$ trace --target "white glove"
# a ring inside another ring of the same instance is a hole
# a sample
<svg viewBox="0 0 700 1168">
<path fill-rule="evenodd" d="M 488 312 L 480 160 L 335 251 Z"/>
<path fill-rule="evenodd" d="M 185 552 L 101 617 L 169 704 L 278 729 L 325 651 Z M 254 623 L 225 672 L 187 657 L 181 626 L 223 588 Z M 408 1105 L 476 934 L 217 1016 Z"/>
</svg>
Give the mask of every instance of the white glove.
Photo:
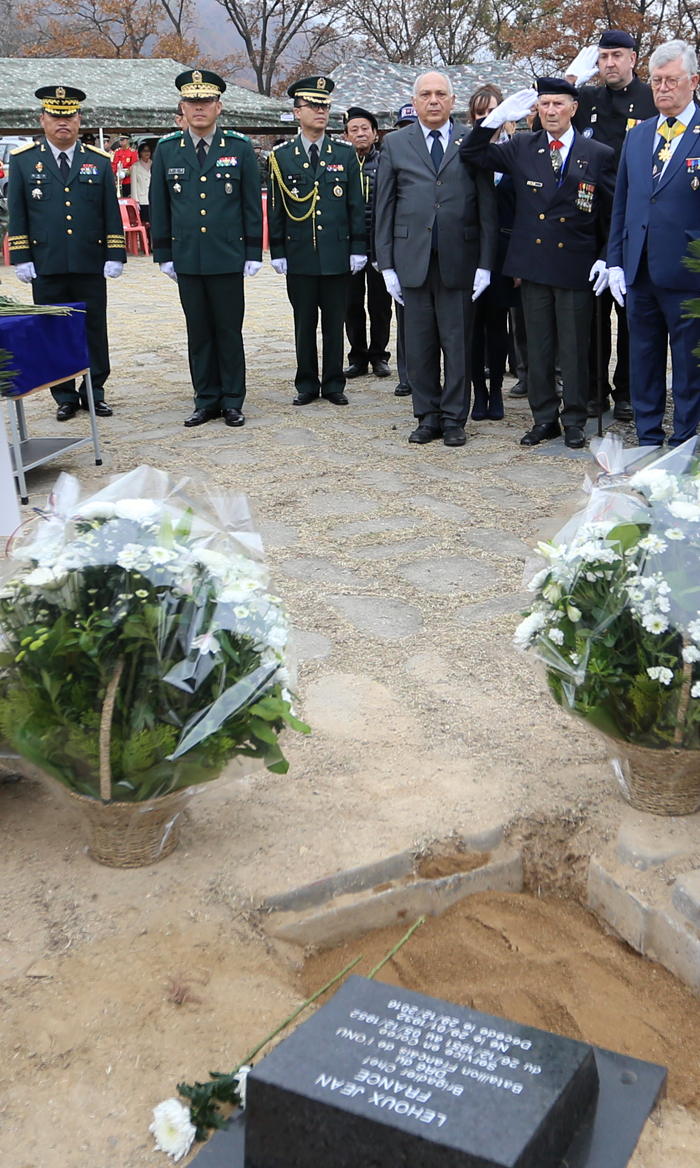
<svg viewBox="0 0 700 1168">
<path fill-rule="evenodd" d="M 123 262 L 117 261 L 106 261 L 103 270 L 103 276 L 106 278 L 119 278 L 122 274 L 124 265 Z"/>
<path fill-rule="evenodd" d="M 262 267 L 262 261 L 245 261 L 243 271 L 244 277 L 248 277 L 255 276 Z"/>
<path fill-rule="evenodd" d="M 576 85 L 583 85 L 593 77 L 598 71 L 598 60 L 599 50 L 598 46 L 590 46 L 581 50 L 569 67 L 565 71 L 565 76 L 576 76 Z"/>
<path fill-rule="evenodd" d="M 520 90 L 506 99 L 485 117 L 482 127 L 494 129 L 499 128 L 506 122 L 511 121 L 516 122 L 530 113 L 538 99 L 537 91 L 533 88 Z"/>
<path fill-rule="evenodd" d="M 589 276 L 589 281 L 595 281 L 593 285 L 593 290 L 596 296 L 600 296 L 608 286 L 609 282 L 609 272 L 604 260 L 599 260 L 594 263 L 591 269 Z"/>
<path fill-rule="evenodd" d="M 355 255 L 350 255 L 349 261 L 350 263 L 350 270 L 353 275 L 363 270 L 366 265 L 367 261 L 366 255 Z"/>
<path fill-rule="evenodd" d="M 172 261 L 167 261 L 159 265 L 161 271 L 166 275 L 176 282 L 178 282 L 178 278 Z"/>
<path fill-rule="evenodd" d="M 622 306 L 624 306 L 627 290 L 624 270 L 619 267 L 612 267 L 608 269 L 608 282 L 610 290 L 615 300 Z"/>
<path fill-rule="evenodd" d="M 488 270 L 477 268 L 475 274 L 473 285 L 473 290 L 472 301 L 475 301 L 486 289 L 489 285 L 491 280 L 491 272 Z"/>
<path fill-rule="evenodd" d="M 286 258 L 280 258 L 278 259 L 272 259 L 271 262 L 273 268 L 279 276 L 286 276 L 288 269 L 288 264 Z"/>
<path fill-rule="evenodd" d="M 36 278 L 37 273 L 33 262 L 26 262 L 15 265 L 15 273 L 20 282 L 25 283 L 29 283 Z"/>
<path fill-rule="evenodd" d="M 382 271 L 383 276 L 387 290 L 396 302 L 403 306 L 404 302 L 400 282 L 397 273 L 392 269 L 387 269 Z"/>
</svg>

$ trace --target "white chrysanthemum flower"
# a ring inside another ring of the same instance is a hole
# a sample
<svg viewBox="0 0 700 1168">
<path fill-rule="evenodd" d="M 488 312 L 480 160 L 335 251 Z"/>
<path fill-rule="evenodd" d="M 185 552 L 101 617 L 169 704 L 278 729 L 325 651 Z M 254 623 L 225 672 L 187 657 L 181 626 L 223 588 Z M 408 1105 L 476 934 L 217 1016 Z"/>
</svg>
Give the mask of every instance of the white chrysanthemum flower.
<svg viewBox="0 0 700 1168">
<path fill-rule="evenodd" d="M 696 698 L 700 697 L 700 681 L 693 683 L 690 693 L 692 698 Z"/>
<path fill-rule="evenodd" d="M 549 639 L 554 643 L 559 646 L 563 645 L 564 641 L 564 634 L 562 630 L 556 627 L 550 629 L 548 633 Z"/>
<path fill-rule="evenodd" d="M 267 644 L 274 649 L 283 649 L 287 643 L 289 635 L 287 627 L 279 623 L 266 631 L 265 638 Z"/>
<path fill-rule="evenodd" d="M 38 587 L 50 590 L 59 588 L 64 584 L 67 578 L 67 572 L 47 567 L 37 567 L 24 578 L 23 582 L 28 585 L 34 587 Z"/>
<path fill-rule="evenodd" d="M 645 629 L 653 634 L 657 635 L 668 630 L 668 623 L 664 616 L 660 613 L 651 612 L 644 615 L 642 619 L 642 624 Z"/>
<path fill-rule="evenodd" d="M 525 649 L 529 647 L 534 637 L 544 626 L 546 622 L 545 614 L 541 612 L 533 612 L 522 621 L 517 628 L 514 635 L 514 643 L 517 649 Z"/>
<path fill-rule="evenodd" d="M 135 596 L 140 599 L 146 599 L 149 595 L 148 590 L 144 589 L 137 589 L 135 592 Z"/>
<path fill-rule="evenodd" d="M 651 467 L 637 472 L 630 480 L 629 484 L 632 489 L 641 491 L 654 500 L 659 500 L 673 497 L 678 491 L 678 486 L 676 478 L 664 469 Z"/>
<path fill-rule="evenodd" d="M 576 623 L 581 620 L 582 616 L 580 609 L 574 605 L 568 605 L 566 610 L 568 619 L 573 623 Z"/>
<path fill-rule="evenodd" d="M 647 667 L 647 673 L 652 680 L 658 680 L 662 685 L 667 686 L 671 685 L 674 675 L 672 670 L 665 667 L 654 666 L 656 667 Z"/>
<path fill-rule="evenodd" d="M 147 549 L 148 557 L 153 565 L 159 566 L 169 563 L 176 558 L 176 553 L 164 547 L 156 546 Z"/>
<path fill-rule="evenodd" d="M 210 654 L 214 654 L 218 652 L 220 648 L 220 644 L 215 635 L 213 630 L 212 630 L 193 639 L 191 643 L 191 648 L 199 650 L 200 655 Z"/>
<path fill-rule="evenodd" d="M 638 541 L 638 547 L 654 554 L 660 554 L 666 550 L 667 544 L 656 535 L 650 534 Z"/>
<path fill-rule="evenodd" d="M 205 548 L 200 548 L 193 551 L 193 557 L 195 561 L 205 566 L 213 575 L 222 575 L 229 572 L 233 566 L 230 557 L 213 549 Z"/>
<path fill-rule="evenodd" d="M 689 623 L 688 628 L 688 632 L 694 641 L 700 642 L 700 620 L 696 620 Z"/>
<path fill-rule="evenodd" d="M 688 663 L 694 663 L 700 661 L 700 650 L 694 646 L 685 646 L 682 651 L 683 660 Z"/>
<path fill-rule="evenodd" d="M 154 1121 L 148 1129 L 153 1133 L 156 1143 L 156 1148 L 171 1157 L 176 1162 L 189 1152 L 197 1132 L 191 1121 L 190 1109 L 173 1097 L 157 1105 L 153 1110 Z"/>
<path fill-rule="evenodd" d="M 126 570 L 130 570 L 134 568 L 143 561 L 144 557 L 145 549 L 138 544 L 132 543 L 126 543 L 116 557 L 116 563 Z"/>
<path fill-rule="evenodd" d="M 136 499 L 126 499 L 117 501 L 114 506 L 114 513 L 117 518 L 131 520 L 143 524 L 151 524 L 160 516 L 162 508 L 161 504 L 153 500 L 138 498 Z"/>
<path fill-rule="evenodd" d="M 102 519 L 109 520 L 115 516 L 115 506 L 113 502 L 96 500 L 92 502 L 87 501 L 79 507 L 75 514 L 75 518 L 85 520 Z"/>
<path fill-rule="evenodd" d="M 684 498 L 672 500 L 668 505 L 668 509 L 675 518 L 683 519 L 689 522 L 700 522 L 700 504 Z"/>
<path fill-rule="evenodd" d="M 676 527 L 665 529 L 664 534 L 669 540 L 685 540 L 685 535 L 681 529 Z"/>
</svg>

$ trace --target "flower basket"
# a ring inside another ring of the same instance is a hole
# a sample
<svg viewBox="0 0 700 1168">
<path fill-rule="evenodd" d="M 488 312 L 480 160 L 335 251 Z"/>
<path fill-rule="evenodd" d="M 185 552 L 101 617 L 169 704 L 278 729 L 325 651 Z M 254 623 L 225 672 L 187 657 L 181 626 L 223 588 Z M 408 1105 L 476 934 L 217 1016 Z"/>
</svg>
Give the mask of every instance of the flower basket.
<svg viewBox="0 0 700 1168">
<path fill-rule="evenodd" d="M 76 479 L 61 475 L 45 512 L 0 568 L 0 731 L 18 752 L 67 789 L 70 802 L 79 807 L 88 833 L 90 856 L 110 866 L 140 866 L 169 854 L 177 844 L 181 815 L 196 786 L 216 779 L 227 764 L 235 760 L 242 775 L 262 765 L 281 775 L 289 769 L 278 739 L 285 727 L 309 730 L 292 715 L 288 650 L 289 624 L 280 600 L 269 592 L 261 541 L 254 531 L 246 501 L 239 495 L 199 495 L 195 501 L 162 472 L 143 466 L 81 502 Z"/>
<path fill-rule="evenodd" d="M 659 815 L 692 814 L 700 808 L 700 468 L 694 454 L 696 439 L 666 454 L 632 452 L 637 461 L 629 474 L 621 464 L 623 453 L 620 439 L 606 439 L 597 456 L 609 469 L 592 487 L 588 507 L 570 521 L 552 542 L 538 545 L 545 565 L 528 585 L 536 598 L 516 633 L 516 646 L 532 650 L 544 667 L 549 691 L 560 706 L 604 735 L 623 796 L 636 808 Z"/>
</svg>

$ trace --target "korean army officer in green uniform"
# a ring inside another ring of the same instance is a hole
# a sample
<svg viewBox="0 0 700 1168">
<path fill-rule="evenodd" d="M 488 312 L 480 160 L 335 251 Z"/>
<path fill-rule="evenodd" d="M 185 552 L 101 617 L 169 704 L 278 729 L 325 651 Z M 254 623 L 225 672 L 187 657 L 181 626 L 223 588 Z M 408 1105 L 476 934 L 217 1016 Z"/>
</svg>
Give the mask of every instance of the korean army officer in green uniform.
<svg viewBox="0 0 700 1168">
<path fill-rule="evenodd" d="M 124 235 L 109 154 L 77 140 L 81 123 L 80 104 L 86 97 L 80 89 L 54 85 L 38 89 L 34 95 L 42 101 L 40 121 L 46 137 L 12 152 L 8 200 L 10 257 L 18 279 L 31 284 L 35 304 L 85 303 L 86 332 L 96 414 L 109 418 L 113 412 L 104 400 L 104 384 L 110 372 L 107 326 L 106 278 L 121 275 L 126 256 Z M 84 383 L 78 394 L 73 380 L 52 388 L 59 422 L 74 418 L 80 405 L 88 409 Z"/>
<path fill-rule="evenodd" d="M 297 365 L 295 405 L 306 405 L 321 396 L 335 405 L 347 405 L 343 367 L 344 325 L 350 274 L 360 271 L 366 263 L 366 235 L 363 194 L 357 154 L 348 141 L 332 140 L 326 133 L 334 82 L 327 77 L 307 77 L 292 84 L 287 92 L 294 100 L 294 113 L 301 127 L 298 137 L 273 149 L 270 159 L 270 175 L 268 185 L 268 216 L 272 265 L 278 273 L 286 275 L 288 296 L 294 312 Z M 323 340 L 322 374 L 319 382 L 316 337 L 319 308 Z"/>
<path fill-rule="evenodd" d="M 154 261 L 177 282 L 186 321 L 190 369 L 195 395 L 195 410 L 183 425 L 194 428 L 222 415 L 227 426 L 243 426 L 245 419 L 242 411 L 245 395 L 245 361 L 242 334 L 244 310 L 243 278 L 257 273 L 262 263 L 262 210 L 259 170 L 252 144 L 244 135 L 217 127 L 225 83 L 215 72 L 189 69 L 175 78 L 186 126 L 160 140 L 153 160 L 150 193 Z"/>
</svg>

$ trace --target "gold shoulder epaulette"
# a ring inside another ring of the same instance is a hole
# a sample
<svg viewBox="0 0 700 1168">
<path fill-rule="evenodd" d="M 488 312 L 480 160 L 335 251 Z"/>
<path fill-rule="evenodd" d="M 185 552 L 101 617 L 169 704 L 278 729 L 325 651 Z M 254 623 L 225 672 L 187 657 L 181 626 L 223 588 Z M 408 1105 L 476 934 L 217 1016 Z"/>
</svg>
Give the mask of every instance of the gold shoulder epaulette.
<svg viewBox="0 0 700 1168">
<path fill-rule="evenodd" d="M 99 148 L 93 145 L 85 143 L 85 148 L 101 155 L 106 158 L 110 158 L 110 154 L 106 151 Z"/>
<path fill-rule="evenodd" d="M 31 142 L 19 147 L 14 149 L 10 152 L 12 156 L 14 156 L 33 148 L 39 143 Z"/>
</svg>

